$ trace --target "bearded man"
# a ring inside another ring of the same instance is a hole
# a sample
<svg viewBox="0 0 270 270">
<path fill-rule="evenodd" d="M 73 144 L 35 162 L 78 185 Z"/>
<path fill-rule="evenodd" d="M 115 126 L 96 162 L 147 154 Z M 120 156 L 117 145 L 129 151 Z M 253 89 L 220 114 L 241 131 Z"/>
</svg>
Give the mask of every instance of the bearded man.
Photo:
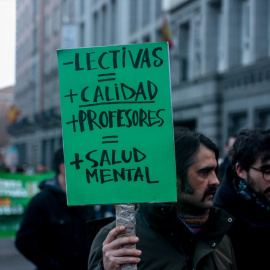
<svg viewBox="0 0 270 270">
<path fill-rule="evenodd" d="M 138 264 L 138 270 L 164 270 L 195 269 L 199 270 L 226 269 L 236 269 L 233 250 L 229 238 L 225 235 L 232 223 L 233 218 L 222 210 L 213 208 L 213 197 L 219 182 L 216 175 L 218 163 L 218 148 L 209 138 L 198 132 L 181 130 L 175 132 L 175 143 L 178 199 L 176 204 L 168 203 L 163 203 L 140 204 L 136 213 L 136 237 L 129 237 L 117 238 L 118 234 L 124 231 L 124 227 L 116 227 L 114 222 L 101 229 L 94 241 L 90 252 L 88 270 L 120 270 L 122 264 Z M 135 244 L 138 249 L 130 249 L 122 248 L 122 245 Z"/>
</svg>

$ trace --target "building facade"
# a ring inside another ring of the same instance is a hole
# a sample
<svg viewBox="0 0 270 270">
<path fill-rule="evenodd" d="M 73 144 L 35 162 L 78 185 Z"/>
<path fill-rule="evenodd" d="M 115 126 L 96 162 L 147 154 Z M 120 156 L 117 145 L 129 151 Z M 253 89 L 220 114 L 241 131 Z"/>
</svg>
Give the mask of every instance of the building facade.
<svg viewBox="0 0 270 270">
<path fill-rule="evenodd" d="M 22 113 L 17 122 L 9 126 L 8 130 L 11 138 L 11 144 L 16 145 L 19 150 L 20 165 L 29 164 L 35 169 L 40 162 L 51 169 L 53 152 L 62 145 L 62 135 L 57 61 L 56 50 L 63 48 L 101 46 L 110 45 L 161 41 L 162 13 L 162 0 L 151 0 L 147 1 L 139 0 L 80 0 L 76 1 L 70 0 L 17 0 L 16 5 L 17 28 L 16 35 L 16 72 L 15 103 Z"/>
<path fill-rule="evenodd" d="M 34 169 L 40 162 L 51 168 L 51 162 L 52 154 L 62 143 L 60 107 L 56 50 L 61 47 L 61 27 L 66 15 L 62 10 L 65 3 L 60 0 L 51 1 L 25 0 L 17 0 L 16 5 L 16 71 L 15 104 L 20 110 L 21 114 L 17 122 L 8 128 L 12 144 L 17 146 L 19 151 L 19 161 L 20 165 L 31 165 Z"/>
<path fill-rule="evenodd" d="M 173 39 L 173 46 L 170 51 L 173 116 L 175 124 L 202 131 L 216 142 L 221 149 L 229 135 L 244 127 L 270 127 L 270 91 L 269 87 L 270 73 L 270 0 L 101 0 L 17 0 L 17 29 L 15 105 L 22 111 L 19 120 L 8 128 L 12 144 L 19 147 L 20 161 L 35 166 L 40 162 L 51 168 L 51 155 L 62 143 L 62 138 L 59 91 L 56 50 L 60 48 L 87 47 L 162 41 L 162 30 L 164 15 L 168 19 Z"/>
<path fill-rule="evenodd" d="M 229 135 L 237 133 L 243 127 L 270 127 L 270 88 L 269 84 L 270 66 L 270 35 L 269 22 L 270 1 L 238 0 L 168 0 L 166 12 L 170 15 L 170 20 L 175 46 L 171 51 L 171 61 L 174 119 L 175 123 L 200 130 L 213 139 L 221 148 Z"/>
<path fill-rule="evenodd" d="M 0 155 L 9 145 L 9 137 L 7 132 L 6 127 L 8 124 L 9 118 L 9 113 L 13 113 L 11 112 L 10 112 L 14 97 L 14 90 L 13 86 L 9 86 L 0 89 L 0 135 L 1 133 L 0 140 Z"/>
</svg>

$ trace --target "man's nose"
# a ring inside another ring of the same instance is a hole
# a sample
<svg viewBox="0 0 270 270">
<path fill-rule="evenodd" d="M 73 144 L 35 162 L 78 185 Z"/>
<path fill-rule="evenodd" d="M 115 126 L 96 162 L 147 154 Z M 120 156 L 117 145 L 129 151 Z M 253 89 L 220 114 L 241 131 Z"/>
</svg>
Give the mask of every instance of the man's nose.
<svg viewBox="0 0 270 270">
<path fill-rule="evenodd" d="M 218 186 L 220 183 L 217 177 L 215 172 L 213 172 L 210 177 L 209 185 L 211 186 L 212 185 Z"/>
</svg>

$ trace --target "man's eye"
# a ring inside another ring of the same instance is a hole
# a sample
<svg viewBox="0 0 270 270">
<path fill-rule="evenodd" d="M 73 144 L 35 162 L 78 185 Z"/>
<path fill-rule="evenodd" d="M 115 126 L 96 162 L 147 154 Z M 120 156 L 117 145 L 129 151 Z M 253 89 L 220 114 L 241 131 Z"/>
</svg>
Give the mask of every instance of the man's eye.
<svg viewBox="0 0 270 270">
<path fill-rule="evenodd" d="M 209 170 L 204 170 L 206 171 L 201 171 L 201 174 L 205 176 L 207 176 L 209 174 Z"/>
<path fill-rule="evenodd" d="M 268 175 L 270 175 L 270 170 L 267 170 L 263 171 L 263 174 Z"/>
</svg>

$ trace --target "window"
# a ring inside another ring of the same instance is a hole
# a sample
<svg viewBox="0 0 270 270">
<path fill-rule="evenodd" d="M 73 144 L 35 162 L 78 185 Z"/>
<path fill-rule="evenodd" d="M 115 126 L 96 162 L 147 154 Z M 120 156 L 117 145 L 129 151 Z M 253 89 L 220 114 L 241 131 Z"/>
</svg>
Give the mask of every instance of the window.
<svg viewBox="0 0 270 270">
<path fill-rule="evenodd" d="M 47 142 L 48 141 L 44 140 L 42 142 L 42 164 L 44 164 L 45 166 L 47 159 Z"/>
<path fill-rule="evenodd" d="M 38 67 L 36 63 L 35 63 L 33 64 L 32 65 L 32 82 L 36 84 L 38 83 Z"/>
<path fill-rule="evenodd" d="M 67 0 L 63 0 L 62 9 L 62 20 L 64 23 L 69 22 L 69 1 Z"/>
<path fill-rule="evenodd" d="M 162 0 L 155 0 L 156 6 L 156 10 L 155 14 L 156 18 L 160 17 L 162 14 Z"/>
<path fill-rule="evenodd" d="M 32 15 L 34 18 L 37 13 L 38 3 L 38 1 L 37 0 L 32 0 Z"/>
<path fill-rule="evenodd" d="M 206 40 L 206 72 L 214 72 L 218 69 L 220 71 L 222 70 L 224 63 L 224 52 L 225 48 L 224 46 L 226 41 L 224 31 L 224 23 L 222 15 L 222 1 L 218 0 L 213 0 L 208 2 L 207 9 L 208 18 L 207 23 L 207 29 L 208 33 Z M 197 29 L 196 34 L 196 54 L 201 56 L 200 49 L 200 38 L 201 18 L 201 13 L 198 9 L 197 13 L 196 24 L 195 28 Z M 196 76 L 200 75 L 199 69 L 194 75 Z M 196 71 L 196 64 L 194 69 Z"/>
<path fill-rule="evenodd" d="M 49 16 L 46 16 L 45 21 L 45 26 L 44 24 L 45 29 L 44 30 L 45 40 L 48 40 L 50 38 L 51 26 L 51 21 Z"/>
<path fill-rule="evenodd" d="M 50 54 L 48 51 L 46 54 L 45 52 L 44 66 L 44 70 L 45 74 L 48 74 L 50 70 Z"/>
<path fill-rule="evenodd" d="M 54 154 L 55 152 L 55 141 L 53 137 L 50 141 L 50 149 L 51 147 L 50 151 L 51 155 L 50 154 L 51 158 Z M 52 165 L 50 166 L 54 165 L 52 161 L 50 165 Z"/>
<path fill-rule="evenodd" d="M 143 22 L 143 26 L 147 25 L 149 23 L 150 19 L 150 12 L 151 14 L 150 5 L 150 0 L 145 0 L 147 1 L 143 1 L 143 8 L 142 12 L 143 18 L 142 17 Z"/>
<path fill-rule="evenodd" d="M 237 113 L 233 113 L 229 115 L 228 128 L 228 134 L 237 134 L 239 130 L 245 127 L 247 123 L 247 113 L 245 112 L 239 112 Z"/>
<path fill-rule="evenodd" d="M 249 14 L 249 3 L 248 1 L 244 1 L 243 3 L 242 12 L 242 29 L 243 43 L 243 47 L 244 49 L 249 47 L 249 42 L 250 28 L 249 21 L 250 23 Z"/>
<path fill-rule="evenodd" d="M 101 30 L 102 36 L 102 43 L 100 44 L 105 45 L 106 45 L 107 27 L 106 29 L 107 15 L 107 8 L 108 7 L 104 6 L 102 8 L 102 22 L 101 20 L 102 26 Z"/>
<path fill-rule="evenodd" d="M 258 128 L 270 128 L 270 109 L 268 108 L 265 109 L 257 110 L 255 114 L 255 127 Z"/>
<path fill-rule="evenodd" d="M 59 31 L 59 8 L 55 8 L 53 12 L 53 31 L 56 35 Z"/>
<path fill-rule="evenodd" d="M 145 43 L 150 42 L 150 35 L 145 35 L 142 39 L 143 42 Z"/>
<path fill-rule="evenodd" d="M 137 30 L 138 11 L 138 1 L 136 0 L 130 0 L 130 17 L 129 15 L 130 19 L 130 32 L 133 33 Z"/>
<path fill-rule="evenodd" d="M 75 2 L 77 1 L 73 1 L 69 0 L 68 12 L 69 22 L 74 22 L 75 16 Z"/>
<path fill-rule="evenodd" d="M 85 2 L 84 1 L 86 0 L 80 0 L 80 14 L 83 15 L 84 13 L 85 6 Z"/>
<path fill-rule="evenodd" d="M 18 154 L 19 159 L 18 163 L 21 165 L 25 165 L 26 163 L 27 157 L 26 159 L 27 155 L 27 151 L 26 144 L 19 144 L 18 146 L 17 144 L 18 149 L 19 155 Z"/>
<path fill-rule="evenodd" d="M 98 14 L 97 11 L 94 15 L 94 45 L 97 46 L 98 44 L 98 31 L 99 33 L 98 26 L 99 26 L 98 21 Z"/>
<path fill-rule="evenodd" d="M 84 23 L 81 23 L 80 26 L 80 46 L 83 47 L 85 46 L 85 37 L 84 39 L 85 32 L 84 30 L 85 26 L 84 28 Z"/>
<path fill-rule="evenodd" d="M 117 1 L 113 0 L 111 6 L 111 21 L 110 25 L 111 27 L 111 39 L 110 43 L 113 44 L 114 44 L 117 39 L 116 36 L 116 20 L 117 16 L 116 12 L 117 12 L 116 6 L 116 2 Z"/>
<path fill-rule="evenodd" d="M 52 58 L 52 69 L 57 69 L 57 46 L 56 46 L 53 51 L 51 56 Z"/>
<path fill-rule="evenodd" d="M 34 28 L 32 34 L 32 41 L 33 53 L 35 53 L 37 49 L 38 40 L 37 39 L 37 30 L 38 29 Z"/>
<path fill-rule="evenodd" d="M 181 127 L 185 129 L 186 128 L 190 130 L 195 130 L 197 127 L 197 123 L 196 119 L 189 119 L 191 120 L 175 121 L 174 123 L 174 127 Z"/>
<path fill-rule="evenodd" d="M 180 40 L 179 45 L 180 49 L 179 54 L 180 52 L 180 80 L 183 81 L 187 81 L 189 78 L 189 54 L 190 46 L 189 42 L 190 36 L 190 29 L 189 24 L 188 22 L 181 25 L 180 26 L 180 36 L 179 34 Z"/>
<path fill-rule="evenodd" d="M 163 40 L 162 37 L 162 33 L 161 29 L 157 29 L 159 30 L 156 30 L 156 40 L 154 41 L 158 42 L 161 42 Z"/>
<path fill-rule="evenodd" d="M 249 63 L 250 59 L 249 53 L 250 41 L 250 12 L 249 1 L 246 0 L 242 2 L 242 20 L 241 25 L 242 23 L 242 31 L 241 35 L 242 39 L 241 45 L 242 49 L 242 63 L 245 64 Z"/>
</svg>

